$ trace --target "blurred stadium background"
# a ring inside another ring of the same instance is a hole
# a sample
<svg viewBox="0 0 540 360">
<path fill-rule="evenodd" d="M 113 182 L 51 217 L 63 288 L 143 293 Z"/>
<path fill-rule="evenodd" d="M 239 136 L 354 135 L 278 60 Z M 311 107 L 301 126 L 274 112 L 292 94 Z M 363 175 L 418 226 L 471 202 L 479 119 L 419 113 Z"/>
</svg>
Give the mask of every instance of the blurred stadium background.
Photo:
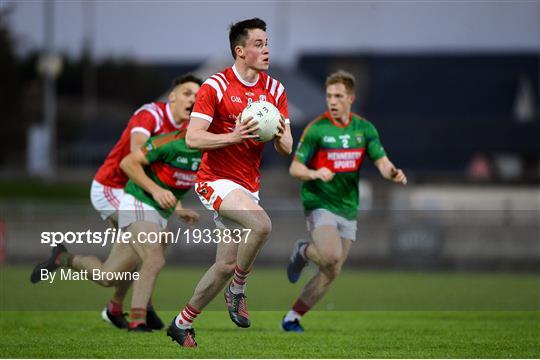
<svg viewBox="0 0 540 360">
<path fill-rule="evenodd" d="M 354 111 L 373 121 L 392 160 L 408 174 L 410 183 L 404 188 L 384 182 L 369 163 L 363 166 L 358 240 L 353 246 L 348 267 L 386 269 L 540 271 L 540 54 L 540 6 L 538 1 L 412 2 L 334 2 L 309 4 L 305 2 L 177 2 L 5 1 L 0 2 L 1 141 L 0 148 L 0 261 L 9 264 L 28 264 L 45 255 L 50 247 L 39 244 L 39 232 L 105 228 L 89 202 L 89 188 L 93 175 L 120 134 L 130 116 L 141 104 L 162 98 L 172 79 L 188 70 L 204 77 L 232 63 L 228 48 L 227 25 L 242 18 L 259 16 L 268 22 L 272 62 L 269 73 L 282 80 L 288 92 L 295 143 L 307 123 L 325 110 L 324 77 L 341 68 L 356 74 L 359 87 Z M 291 159 L 280 158 L 269 145 L 263 163 L 262 199 L 274 222 L 274 234 L 258 260 L 262 264 L 283 266 L 294 241 L 306 235 L 299 199 L 299 183 L 288 176 L 287 169 Z M 207 265 L 213 257 L 213 247 L 178 245 L 169 250 L 170 264 Z M 104 257 L 108 249 L 76 245 L 76 249 Z M 201 208 L 192 194 L 185 203 Z"/>
</svg>

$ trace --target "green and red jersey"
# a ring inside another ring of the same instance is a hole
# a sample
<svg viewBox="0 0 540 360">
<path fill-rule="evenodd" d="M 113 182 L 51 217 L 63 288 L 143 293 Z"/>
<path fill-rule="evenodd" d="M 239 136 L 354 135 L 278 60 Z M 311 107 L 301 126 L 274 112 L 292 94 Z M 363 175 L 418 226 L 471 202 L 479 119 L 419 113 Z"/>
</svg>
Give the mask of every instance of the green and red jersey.
<svg viewBox="0 0 540 360">
<path fill-rule="evenodd" d="M 201 151 L 194 149 L 189 149 L 185 142 L 185 130 L 149 138 L 142 149 L 150 165 L 145 166 L 145 172 L 149 178 L 162 188 L 169 190 L 180 200 L 187 191 L 194 185 L 198 168 L 201 161 Z M 125 192 L 130 194 L 139 200 L 155 208 L 163 217 L 168 218 L 175 209 L 165 209 L 161 208 L 151 195 L 130 179 L 126 185 Z"/>
<path fill-rule="evenodd" d="M 343 124 L 335 120 L 327 112 L 310 123 L 305 129 L 296 151 L 295 160 L 305 164 L 308 168 L 316 170 L 325 167 L 335 173 L 333 179 L 326 183 L 321 180 L 306 181 L 302 183 L 301 192 L 301 200 L 306 211 L 323 208 L 351 220 L 356 219 L 359 200 L 358 186 L 359 178 L 359 170 L 367 154 L 371 161 L 375 161 L 387 155 L 381 144 L 377 130 L 370 122 L 356 114 L 351 114 L 348 124 Z"/>
</svg>

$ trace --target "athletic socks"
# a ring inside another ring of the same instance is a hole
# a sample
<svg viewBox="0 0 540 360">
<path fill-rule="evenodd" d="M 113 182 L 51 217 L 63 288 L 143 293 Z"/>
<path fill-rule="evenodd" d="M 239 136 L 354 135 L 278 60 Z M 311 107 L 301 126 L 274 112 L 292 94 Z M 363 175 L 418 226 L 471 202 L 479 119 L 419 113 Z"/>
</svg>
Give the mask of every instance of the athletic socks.
<svg viewBox="0 0 540 360">
<path fill-rule="evenodd" d="M 62 252 L 58 254 L 55 259 L 55 264 L 60 266 L 63 267 L 69 267 L 73 258 L 74 255 L 67 252 Z"/>
<path fill-rule="evenodd" d="M 230 285 L 230 291 L 234 294 L 236 295 L 245 292 L 247 277 L 249 273 L 249 271 L 245 271 L 236 265 L 232 281 Z"/>
<path fill-rule="evenodd" d="M 301 317 L 307 313 L 310 309 L 311 308 L 302 301 L 302 300 L 298 299 L 297 300 L 293 306 L 292 310 L 289 311 L 285 317 L 284 321 L 288 322 L 289 321 L 300 320 Z"/>
<path fill-rule="evenodd" d="M 182 329 L 186 329 L 191 328 L 193 322 L 201 312 L 192 306 L 187 303 L 183 310 L 176 316 L 175 321 L 175 325 Z M 249 271 L 245 271 L 240 268 L 236 265 L 232 281 L 230 285 L 230 290 L 233 294 L 237 294 L 245 292 L 246 282 Z"/>
<path fill-rule="evenodd" d="M 301 299 L 297 299 L 297 300 L 293 306 L 292 310 L 299 314 L 301 316 L 305 315 L 310 309 L 310 306 L 306 305 Z"/>
<path fill-rule="evenodd" d="M 130 328 L 136 328 L 138 325 L 147 323 L 146 322 L 146 316 L 147 310 L 144 308 L 131 308 L 130 313 L 129 329 Z"/>
<path fill-rule="evenodd" d="M 302 258 L 307 261 L 309 260 L 307 254 L 307 249 L 309 245 L 309 243 L 305 243 L 301 245 L 299 249 L 299 252 Z"/>
<path fill-rule="evenodd" d="M 294 310 L 290 310 L 286 315 L 284 319 L 285 322 L 289 322 L 302 319 L 301 318 L 301 315 L 300 315 L 296 312 Z"/>
<path fill-rule="evenodd" d="M 192 323 L 197 317 L 201 312 L 195 308 L 188 304 L 186 304 L 186 305 L 182 311 L 176 316 L 175 321 L 176 326 L 177 326 L 182 329 L 186 329 L 191 328 Z"/>
<path fill-rule="evenodd" d="M 123 305 L 112 300 L 110 300 L 107 304 L 107 308 L 110 314 L 114 316 L 122 316 L 123 314 Z"/>
</svg>

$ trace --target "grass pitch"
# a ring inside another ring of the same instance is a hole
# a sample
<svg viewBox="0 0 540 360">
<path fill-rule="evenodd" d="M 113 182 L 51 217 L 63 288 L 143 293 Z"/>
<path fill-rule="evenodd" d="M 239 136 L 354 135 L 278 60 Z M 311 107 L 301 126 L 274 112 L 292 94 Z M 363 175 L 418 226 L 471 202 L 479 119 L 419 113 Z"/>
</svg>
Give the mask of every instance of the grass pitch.
<svg viewBox="0 0 540 360">
<path fill-rule="evenodd" d="M 164 331 L 147 334 L 134 334 L 114 329 L 99 319 L 99 312 L 13 312 L 1 314 L 2 342 L 0 346 L 2 357 L 63 358 L 289 358 L 534 358 L 539 357 L 539 313 L 525 312 L 364 312 L 320 311 L 311 313 L 303 322 L 307 330 L 304 334 L 291 334 L 281 332 L 278 327 L 282 312 L 252 311 L 253 325 L 251 329 L 237 329 L 224 311 L 208 311 L 197 320 L 196 337 L 199 344 L 199 349 L 181 349 L 166 336 Z M 167 321 L 173 316 L 174 312 L 160 312 Z"/>
<path fill-rule="evenodd" d="M 196 321 L 198 349 L 181 349 L 161 331 L 148 334 L 134 334 L 115 329 L 101 320 L 99 312 L 110 292 L 89 282 L 79 281 L 32 285 L 27 282 L 29 267 L 2 267 L 1 271 L 0 318 L 0 357 L 8 358 L 272 358 L 540 358 L 540 287 L 537 275 L 381 272 L 345 271 L 326 298 L 301 321 L 307 330 L 304 334 L 283 333 L 279 328 L 281 318 L 299 292 L 302 284 L 290 285 L 285 281 L 282 270 L 257 268 L 250 280 L 248 293 L 253 325 L 250 329 L 238 329 L 229 319 L 220 295 Z M 168 322 L 185 302 L 204 269 L 171 268 L 164 269 L 157 284 L 154 301 L 163 321 Z"/>
</svg>

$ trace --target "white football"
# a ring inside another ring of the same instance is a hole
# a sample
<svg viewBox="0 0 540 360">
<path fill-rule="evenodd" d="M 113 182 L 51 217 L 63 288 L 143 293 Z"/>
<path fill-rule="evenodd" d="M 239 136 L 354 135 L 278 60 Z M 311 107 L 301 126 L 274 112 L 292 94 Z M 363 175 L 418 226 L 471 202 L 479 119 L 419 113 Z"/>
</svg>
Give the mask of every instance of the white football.
<svg viewBox="0 0 540 360">
<path fill-rule="evenodd" d="M 240 121 L 244 122 L 247 118 L 252 117 L 259 123 L 259 129 L 254 132 L 259 136 L 256 140 L 262 142 L 266 142 L 273 139 L 273 138 L 278 132 L 278 128 L 280 120 L 280 114 L 278 109 L 272 104 L 266 101 L 257 101 L 248 104 L 241 114 Z"/>
</svg>

